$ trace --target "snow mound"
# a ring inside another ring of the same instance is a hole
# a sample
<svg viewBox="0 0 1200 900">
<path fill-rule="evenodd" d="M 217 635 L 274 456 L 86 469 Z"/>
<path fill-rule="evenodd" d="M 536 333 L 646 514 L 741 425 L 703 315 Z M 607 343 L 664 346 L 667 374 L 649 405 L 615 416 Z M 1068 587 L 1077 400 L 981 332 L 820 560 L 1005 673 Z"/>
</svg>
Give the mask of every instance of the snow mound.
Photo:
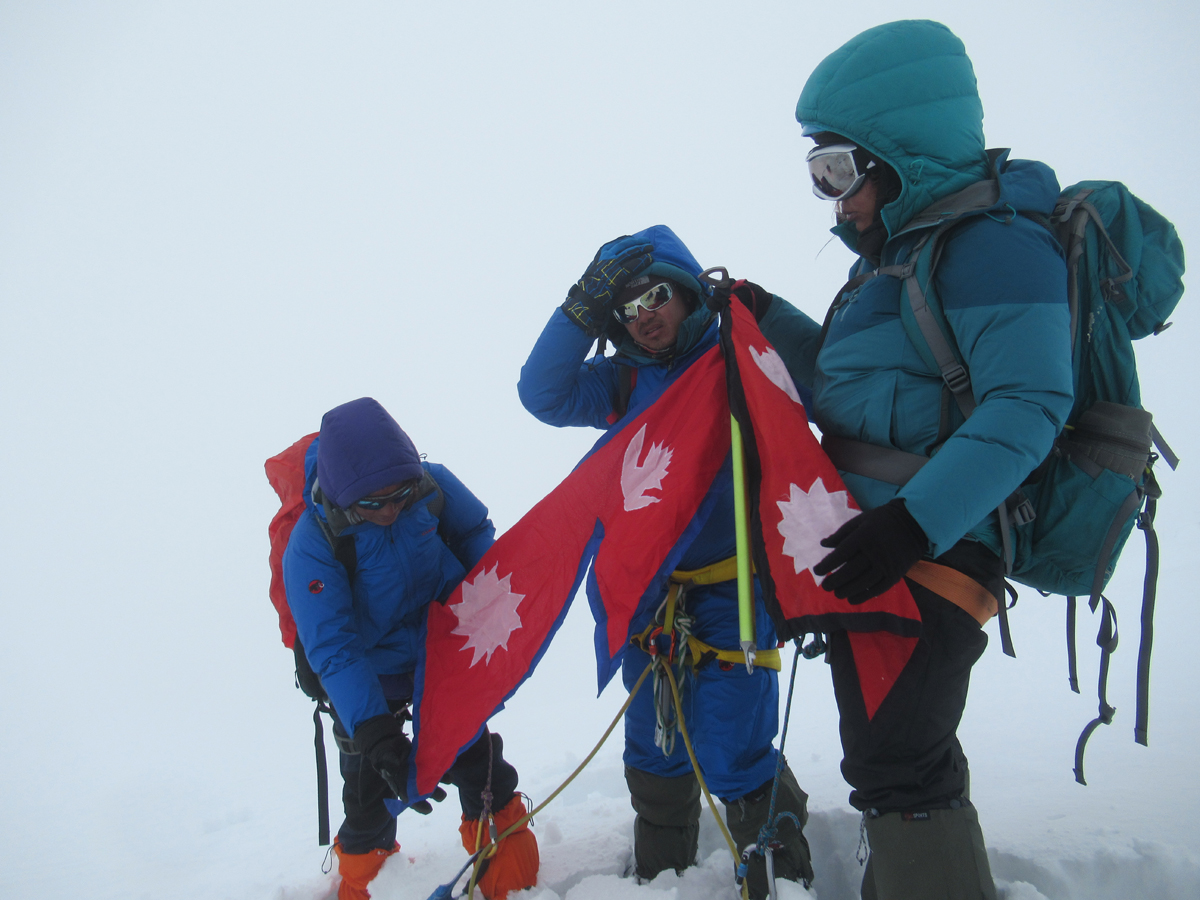
<svg viewBox="0 0 1200 900">
<path fill-rule="evenodd" d="M 645 885 L 625 875 L 631 864 L 633 812 L 626 797 L 595 791 L 568 804 L 552 806 L 538 817 L 534 829 L 539 841 L 542 862 L 539 885 L 523 896 L 529 900 L 724 900 L 733 897 L 730 856 L 723 837 L 706 807 L 702 820 L 698 864 L 679 875 L 667 871 Z M 1033 859 L 989 847 L 989 856 L 1001 900 L 1132 900 L 1136 898 L 1176 898 L 1200 896 L 1200 863 L 1157 844 L 1139 842 L 1124 852 L 1106 848 L 1085 859 Z M 779 882 L 779 900 L 857 900 L 863 871 L 856 859 L 860 838 L 860 817 L 847 809 L 814 810 L 805 831 L 812 849 L 816 879 L 809 892 L 791 882 Z M 371 888 L 375 900 L 424 900 L 466 860 L 459 848 L 446 846 L 410 855 L 404 851 L 389 859 Z M 331 877 L 278 893 L 273 900 L 322 900 L 331 893 Z"/>
</svg>

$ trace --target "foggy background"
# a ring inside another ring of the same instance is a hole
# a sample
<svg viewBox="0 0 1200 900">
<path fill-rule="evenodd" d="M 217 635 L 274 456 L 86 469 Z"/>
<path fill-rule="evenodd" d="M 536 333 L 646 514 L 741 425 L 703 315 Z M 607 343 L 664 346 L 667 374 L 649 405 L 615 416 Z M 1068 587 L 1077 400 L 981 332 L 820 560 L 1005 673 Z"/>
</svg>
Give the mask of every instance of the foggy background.
<svg viewBox="0 0 1200 900">
<path fill-rule="evenodd" d="M 840 242 L 826 246 L 832 206 L 811 196 L 794 105 L 813 66 L 861 29 L 902 17 L 938 18 L 964 39 L 980 84 L 988 143 L 1053 165 L 1063 186 L 1088 177 L 1121 180 L 1175 223 L 1187 249 L 1200 228 L 1196 166 L 1198 12 L 1190 2 L 859 2 L 846 4 L 678 2 L 534 3 L 0 3 L 0 469 L 7 514 L 0 523 L 0 895 L 8 897 L 273 897 L 316 872 L 310 705 L 295 689 L 267 593 L 267 524 L 278 505 L 261 463 L 317 426 L 325 409 L 366 394 L 383 402 L 429 459 L 447 464 L 488 506 L 501 532 L 561 480 L 598 433 L 541 426 L 518 405 L 518 371 L 542 326 L 602 242 L 660 222 L 672 226 L 701 262 L 754 280 L 820 318 L 852 259 Z M 1067 690 L 1061 601 L 1025 589 L 1011 619 L 1019 660 L 1003 659 L 996 639 L 979 666 L 962 731 L 988 841 L 1019 857 L 1051 842 L 1064 852 L 1154 839 L 1193 849 L 1200 842 L 1195 569 L 1200 455 L 1195 414 L 1197 323 L 1186 295 L 1168 332 L 1138 344 L 1144 403 L 1184 462 L 1177 474 L 1160 465 L 1162 559 L 1149 749 L 1133 746 L 1133 683 L 1143 549 L 1135 531 L 1111 589 L 1124 629 L 1109 688 L 1118 719 L 1090 740 L 1087 789 L 1070 781 L 1074 738 L 1095 712 L 1094 620 L 1080 615 L 1081 698 Z M 615 688 L 596 701 L 587 604 L 577 604 L 543 665 L 496 721 L 513 760 L 582 757 L 624 698 Z M 802 668 L 789 755 L 816 808 L 847 809 L 828 674 L 814 662 Z"/>
</svg>

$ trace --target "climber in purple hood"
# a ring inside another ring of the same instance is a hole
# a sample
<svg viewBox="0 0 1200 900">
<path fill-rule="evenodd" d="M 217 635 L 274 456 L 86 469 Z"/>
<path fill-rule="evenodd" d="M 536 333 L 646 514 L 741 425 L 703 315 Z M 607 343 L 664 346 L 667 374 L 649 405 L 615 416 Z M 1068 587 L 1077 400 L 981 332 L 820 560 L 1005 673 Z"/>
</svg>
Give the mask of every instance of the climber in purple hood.
<svg viewBox="0 0 1200 900">
<path fill-rule="evenodd" d="M 346 816 L 334 844 L 343 878 L 339 900 L 368 898 L 366 886 L 396 845 L 396 819 L 384 801 L 397 798 L 407 803 L 409 740 L 402 727 L 412 692 L 421 630 L 429 603 L 445 601 L 493 543 L 495 531 L 485 506 L 444 466 L 422 461 L 412 441 L 377 401 L 364 397 L 329 410 L 306 456 L 306 509 L 293 530 L 283 558 L 284 581 L 299 640 L 334 709 Z M 486 812 L 482 794 L 490 787 L 490 809 L 498 822 L 521 818 L 526 810 L 517 792 L 517 771 L 503 758 L 501 737 L 485 728 L 478 740 L 464 751 L 442 780 L 458 787 L 463 814 L 464 843 L 476 837 L 478 820 Z M 481 885 L 486 898 L 503 897 L 508 889 L 532 886 L 539 866 L 534 835 L 524 827 L 501 842 Z M 427 800 L 409 806 L 420 814 L 432 811 Z M 494 883 L 503 870 L 506 881 Z"/>
</svg>

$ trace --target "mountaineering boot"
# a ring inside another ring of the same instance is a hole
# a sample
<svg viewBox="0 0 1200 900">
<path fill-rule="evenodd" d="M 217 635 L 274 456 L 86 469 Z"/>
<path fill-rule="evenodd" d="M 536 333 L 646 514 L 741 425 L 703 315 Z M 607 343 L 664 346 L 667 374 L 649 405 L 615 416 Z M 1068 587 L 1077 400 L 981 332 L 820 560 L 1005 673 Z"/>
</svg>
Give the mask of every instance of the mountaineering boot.
<svg viewBox="0 0 1200 900">
<path fill-rule="evenodd" d="M 776 879 L 785 879 L 809 886 L 814 876 L 809 845 L 801 830 L 807 821 L 807 795 L 800 787 L 786 762 L 780 774 L 774 814 L 777 823 L 773 855 L 773 868 Z M 760 830 L 768 822 L 774 778 L 750 794 L 726 804 L 726 819 L 732 837 L 740 852 L 756 844 Z M 762 900 L 769 895 L 765 858 L 756 852 L 748 856 L 747 879 L 750 897 L 754 900 Z M 799 822 L 799 830 L 790 816 L 780 817 L 780 813 L 792 813 Z"/>
<path fill-rule="evenodd" d="M 651 880 L 664 870 L 672 869 L 679 873 L 694 863 L 696 858 L 701 810 L 699 782 L 693 773 L 675 777 L 664 777 L 626 766 L 625 773 L 633 807 L 637 814 L 634 825 L 634 872 L 640 879 Z"/>
<path fill-rule="evenodd" d="M 397 852 L 401 848 L 397 842 L 390 850 L 373 849 L 361 854 L 352 854 L 344 852 L 339 841 L 335 838 L 333 849 L 338 858 L 338 869 L 342 879 L 337 894 L 338 900 L 369 900 L 371 895 L 367 889 L 368 884 L 375 878 L 387 857 Z"/>
<path fill-rule="evenodd" d="M 976 810 L 965 798 L 957 808 L 907 812 L 897 812 L 875 815 L 868 811 L 865 819 L 870 852 L 862 886 L 862 900 L 996 900 L 996 894 Z"/>
<path fill-rule="evenodd" d="M 500 841 L 495 854 L 484 863 L 477 885 L 486 900 L 503 900 L 510 892 L 532 887 L 536 884 L 540 863 L 537 840 L 528 827 L 528 822 L 524 822 L 518 829 Z M 474 853 L 477 847 L 484 848 L 491 843 L 490 829 L 485 821 L 480 832 L 480 819 L 468 819 L 464 816 L 459 830 L 463 845 L 468 853 Z M 501 834 L 527 814 L 527 810 L 521 798 L 518 794 L 512 798 L 507 805 L 493 816 L 497 835 Z"/>
</svg>

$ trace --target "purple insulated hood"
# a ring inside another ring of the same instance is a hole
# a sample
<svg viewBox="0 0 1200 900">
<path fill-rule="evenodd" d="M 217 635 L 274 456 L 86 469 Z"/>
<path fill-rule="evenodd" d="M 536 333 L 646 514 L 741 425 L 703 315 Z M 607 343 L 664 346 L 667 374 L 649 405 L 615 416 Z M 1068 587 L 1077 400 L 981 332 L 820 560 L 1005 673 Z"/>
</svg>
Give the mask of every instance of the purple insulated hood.
<svg viewBox="0 0 1200 900">
<path fill-rule="evenodd" d="M 322 492 L 336 506 L 345 508 L 369 494 L 388 486 L 422 477 L 423 471 L 415 446 L 398 424 L 375 399 L 365 397 L 341 405 L 327 412 L 322 419 L 318 449 L 317 473 Z"/>
</svg>

